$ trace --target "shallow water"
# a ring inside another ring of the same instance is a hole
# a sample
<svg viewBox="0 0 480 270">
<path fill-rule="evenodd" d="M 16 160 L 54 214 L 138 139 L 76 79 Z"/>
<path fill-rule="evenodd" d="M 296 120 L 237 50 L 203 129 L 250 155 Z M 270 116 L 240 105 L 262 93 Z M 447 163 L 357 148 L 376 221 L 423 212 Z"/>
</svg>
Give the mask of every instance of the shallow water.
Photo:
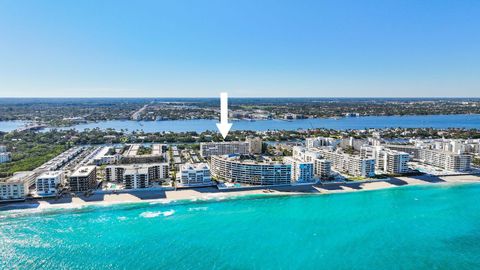
<svg viewBox="0 0 480 270">
<path fill-rule="evenodd" d="M 24 269 L 164 269 L 168 268 L 183 269 L 359 269 L 472 269 L 480 267 L 480 207 L 478 200 L 480 185 L 476 184 L 461 185 L 417 186 L 343 194 L 275 197 L 256 196 L 220 201 L 173 202 L 169 204 L 142 203 L 104 207 L 92 206 L 74 210 L 50 210 L 38 213 L 26 211 L 0 212 L 0 269 L 9 269 L 13 267 Z"/>
</svg>

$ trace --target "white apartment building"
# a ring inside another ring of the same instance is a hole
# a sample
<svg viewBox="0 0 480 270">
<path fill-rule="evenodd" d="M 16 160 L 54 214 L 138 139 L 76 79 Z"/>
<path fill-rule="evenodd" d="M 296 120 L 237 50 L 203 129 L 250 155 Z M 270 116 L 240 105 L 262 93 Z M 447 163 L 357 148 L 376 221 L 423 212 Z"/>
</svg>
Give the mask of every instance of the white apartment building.
<svg viewBox="0 0 480 270">
<path fill-rule="evenodd" d="M 292 169 L 291 174 L 291 178 L 292 182 L 306 183 L 310 182 L 314 182 L 314 163 L 312 162 L 307 162 L 300 160 L 297 159 L 293 157 L 285 157 L 284 159 L 284 163 L 290 165 Z"/>
<path fill-rule="evenodd" d="M 308 162 L 313 164 L 313 172 L 315 176 L 325 180 L 331 176 L 331 162 L 325 159 L 323 159 L 321 154 L 317 148 L 313 148 L 307 149 L 304 147 L 298 146 L 292 147 L 292 152 L 293 158 L 301 161 Z"/>
<path fill-rule="evenodd" d="M 134 164 L 114 165 L 110 165 L 105 168 L 105 177 L 107 181 L 112 182 L 118 182 L 120 183 L 124 182 L 125 171 L 129 169 L 143 168 L 147 168 L 148 177 L 149 181 L 155 181 L 159 180 L 168 179 L 169 175 L 169 167 L 168 163 L 148 163 L 146 164 Z"/>
<path fill-rule="evenodd" d="M 379 171 L 391 174 L 403 174 L 408 172 L 408 163 L 410 159 L 410 155 L 408 153 L 390 149 L 380 146 L 363 146 L 361 149 L 361 156 L 364 158 L 371 158 L 375 159 L 375 168 Z"/>
<path fill-rule="evenodd" d="M 164 144 L 155 144 L 151 145 L 151 153 L 147 154 L 143 154 L 139 155 L 138 153 L 142 145 L 140 144 L 132 144 L 128 145 L 128 149 L 124 152 L 120 158 L 123 164 L 128 164 L 151 163 L 159 163 L 164 161 L 167 157 L 167 151 L 168 147 Z"/>
<path fill-rule="evenodd" d="M 221 155 L 238 154 L 242 155 L 243 154 L 250 154 L 250 142 L 242 142 L 236 141 L 234 142 L 218 142 L 200 143 L 200 153 L 202 157 L 206 158 L 215 155 Z"/>
<path fill-rule="evenodd" d="M 335 147 L 339 142 L 339 140 L 334 138 L 324 137 L 315 137 L 311 138 L 306 138 L 305 144 L 307 149 L 316 148 L 318 148 L 330 146 Z"/>
<path fill-rule="evenodd" d="M 352 155 L 340 152 L 335 152 L 326 150 L 318 149 L 324 159 L 330 160 L 332 168 L 339 172 L 348 174 L 349 175 L 357 177 L 359 176 L 364 177 L 373 177 L 375 174 L 375 159 L 367 158 L 363 158 L 359 156 Z"/>
<path fill-rule="evenodd" d="M 291 165 L 284 164 L 266 159 L 260 161 L 252 160 L 244 160 L 237 156 L 231 156 L 226 155 L 222 156 L 211 156 L 211 173 L 216 179 L 235 183 L 240 183 L 254 185 L 268 185 L 291 184 Z"/>
<path fill-rule="evenodd" d="M 131 167 L 124 170 L 123 181 L 125 189 L 135 189 L 148 188 L 150 183 L 150 177 L 148 168 L 144 167 Z"/>
<path fill-rule="evenodd" d="M 459 154 L 452 152 L 440 150 L 428 149 L 422 148 L 418 148 L 414 146 L 408 145 L 384 145 L 386 148 L 403 151 L 408 153 L 412 155 L 414 160 L 423 163 L 433 166 L 441 168 L 448 171 L 455 172 L 462 172 L 469 171 L 471 168 L 472 156 L 468 154 Z"/>
<path fill-rule="evenodd" d="M 18 172 L 11 177 L 7 179 L 0 179 L 0 201 L 9 201 L 24 200 L 28 194 L 28 190 L 29 186 L 26 177 L 31 172 Z"/>
<path fill-rule="evenodd" d="M 315 159 L 314 162 L 314 175 L 320 178 L 321 179 L 326 179 L 330 178 L 331 174 L 331 161 L 324 159 Z"/>
<path fill-rule="evenodd" d="M 11 159 L 11 154 L 8 152 L 1 152 L 0 155 L 0 164 L 3 163 L 9 162 Z"/>
<path fill-rule="evenodd" d="M 186 163 L 181 166 L 180 171 L 180 181 L 182 185 L 187 186 L 203 185 L 212 184 L 212 181 L 210 171 L 208 164 L 204 163 Z"/>
<path fill-rule="evenodd" d="M 0 164 L 3 163 L 5 163 L 11 161 L 11 153 L 9 152 L 7 152 L 7 147 L 4 145 L 0 145 Z"/>
<path fill-rule="evenodd" d="M 35 186 L 37 195 L 42 196 L 50 196 L 58 194 L 58 191 L 59 185 L 64 184 L 65 180 L 65 175 L 63 171 L 48 171 L 41 174 L 41 175 L 36 178 L 36 184 Z"/>
<path fill-rule="evenodd" d="M 424 149 L 420 149 L 419 152 L 418 160 L 423 163 L 442 168 L 448 171 L 456 172 L 460 172 L 469 171 L 471 168 L 471 164 L 472 158 L 470 155 L 462 154 L 457 154 L 450 152 L 445 151 Z"/>
<path fill-rule="evenodd" d="M 103 147 L 98 150 L 98 151 L 92 160 L 92 164 L 99 166 L 104 165 L 108 165 L 115 164 L 120 161 L 122 155 L 118 154 L 109 154 L 112 148 L 113 147 Z"/>
<path fill-rule="evenodd" d="M 416 140 L 412 139 L 411 141 L 416 148 L 428 149 L 433 150 L 437 150 L 455 153 L 456 154 L 480 154 L 480 139 L 429 139 Z"/>
</svg>

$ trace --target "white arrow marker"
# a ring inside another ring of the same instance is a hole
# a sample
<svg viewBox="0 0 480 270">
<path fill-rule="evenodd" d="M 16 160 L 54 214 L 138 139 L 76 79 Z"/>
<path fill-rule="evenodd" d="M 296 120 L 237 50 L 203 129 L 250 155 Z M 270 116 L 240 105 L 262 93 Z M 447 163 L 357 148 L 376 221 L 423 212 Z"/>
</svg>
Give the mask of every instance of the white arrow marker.
<svg viewBox="0 0 480 270">
<path fill-rule="evenodd" d="M 218 128 L 224 139 L 225 139 L 229 132 L 232 126 L 232 123 L 228 123 L 228 93 L 224 92 L 223 91 L 220 95 L 221 106 L 220 107 L 221 112 L 220 113 L 220 123 L 216 124 Z"/>
</svg>

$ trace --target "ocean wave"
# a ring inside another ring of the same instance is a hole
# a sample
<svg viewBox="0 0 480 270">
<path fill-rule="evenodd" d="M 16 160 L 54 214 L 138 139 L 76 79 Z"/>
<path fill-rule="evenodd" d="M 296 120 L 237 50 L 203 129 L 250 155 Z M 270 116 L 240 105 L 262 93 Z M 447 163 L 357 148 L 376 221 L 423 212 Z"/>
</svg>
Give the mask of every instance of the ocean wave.
<svg viewBox="0 0 480 270">
<path fill-rule="evenodd" d="M 171 210 L 163 212 L 163 216 L 170 216 L 174 214 L 176 212 L 174 210 Z"/>
<path fill-rule="evenodd" d="M 143 212 L 139 215 L 142 217 L 147 218 L 153 218 L 163 215 L 161 216 L 167 217 L 172 215 L 176 212 L 173 210 L 169 210 L 167 211 L 149 211 Z"/>
</svg>

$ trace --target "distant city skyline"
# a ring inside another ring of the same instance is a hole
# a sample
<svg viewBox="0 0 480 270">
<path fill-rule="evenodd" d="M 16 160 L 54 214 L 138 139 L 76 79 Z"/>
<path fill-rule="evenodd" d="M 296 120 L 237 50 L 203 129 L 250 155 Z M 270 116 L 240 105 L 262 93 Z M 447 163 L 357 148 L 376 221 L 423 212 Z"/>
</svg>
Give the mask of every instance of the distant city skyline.
<svg viewBox="0 0 480 270">
<path fill-rule="evenodd" d="M 232 97 L 480 97 L 480 2 L 467 0 L 453 1 L 356 1 L 352 0 L 334 1 L 143 1 L 139 2 L 119 1 L 84 1 L 74 2 L 45 0 L 41 1 L 0 1 L 0 97 L 218 97 L 219 93 L 225 91 Z"/>
</svg>

